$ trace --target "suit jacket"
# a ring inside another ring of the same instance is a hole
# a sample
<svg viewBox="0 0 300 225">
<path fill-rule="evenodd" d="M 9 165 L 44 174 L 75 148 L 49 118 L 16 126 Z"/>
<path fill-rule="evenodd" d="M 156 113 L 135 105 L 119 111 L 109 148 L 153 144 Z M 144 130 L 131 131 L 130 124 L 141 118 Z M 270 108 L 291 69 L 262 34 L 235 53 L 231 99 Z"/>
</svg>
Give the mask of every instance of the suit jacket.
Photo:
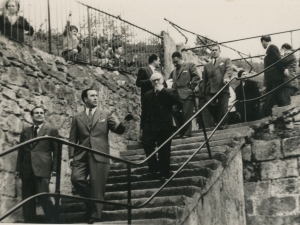
<svg viewBox="0 0 300 225">
<path fill-rule="evenodd" d="M 140 68 L 138 71 L 137 79 L 136 82 L 136 86 L 141 88 L 141 96 L 142 96 L 149 91 L 150 91 L 154 88 L 153 87 L 151 83 L 150 78 L 153 73 L 151 68 L 149 67 L 151 66 L 147 66 L 147 67 Z"/>
<path fill-rule="evenodd" d="M 256 82 L 251 80 L 245 80 L 244 90 L 245 96 L 245 100 L 251 99 L 255 98 L 260 97 L 260 93 Z M 236 88 L 235 90 L 236 94 L 236 100 L 244 100 L 243 90 L 242 88 L 242 84 L 239 84 Z M 252 109 L 258 105 L 260 101 L 258 100 L 256 101 L 254 101 L 246 102 L 246 110 L 249 111 L 250 114 Z M 236 107 L 239 108 L 244 107 L 244 103 L 237 103 Z"/>
<path fill-rule="evenodd" d="M 202 93 L 207 94 L 212 94 L 216 93 L 221 90 L 221 88 L 225 85 L 224 82 L 224 78 L 228 78 L 227 79 L 231 77 L 233 72 L 232 67 L 232 63 L 230 59 L 229 58 L 225 58 L 219 57 L 216 62 L 214 66 L 212 62 L 213 61 L 211 61 L 204 66 L 203 76 L 203 80 Z M 229 86 L 228 86 L 221 92 L 225 92 L 229 93 Z"/>
<path fill-rule="evenodd" d="M 266 71 L 264 73 L 264 81 L 265 83 L 276 80 L 283 80 L 284 78 L 284 68 L 282 62 L 279 62 L 278 64 L 272 67 Z M 270 45 L 267 49 L 266 54 L 264 58 L 264 67 L 265 69 L 277 61 L 281 59 L 280 53 L 278 47 L 272 44 L 270 44 Z"/>
<path fill-rule="evenodd" d="M 60 144 L 50 140 L 43 140 L 23 147 L 19 149 L 18 153 L 16 171 L 20 173 L 20 177 L 23 179 L 29 177 L 33 172 L 36 177 L 40 177 L 49 178 L 51 175 L 51 171 L 56 171 L 57 165 L 57 153 L 60 149 Z M 58 130 L 55 128 L 46 124 L 43 124 L 38 133 L 36 137 L 47 136 L 59 137 Z M 33 126 L 26 128 L 22 131 L 20 138 L 20 143 L 27 141 L 34 138 Z"/>
<path fill-rule="evenodd" d="M 179 70 L 175 69 L 172 72 L 170 76 L 173 80 L 173 87 L 176 91 L 177 89 L 178 95 L 180 100 L 185 100 L 189 98 L 192 98 L 194 89 L 198 84 L 200 81 L 200 77 L 197 71 L 196 65 L 194 63 L 190 63 L 184 62 L 181 66 Z"/>
<path fill-rule="evenodd" d="M 90 129 L 88 118 L 86 114 L 85 110 L 78 114 L 73 117 L 70 132 L 69 141 L 77 144 L 97 150 L 104 153 L 109 154 L 110 152 L 109 148 L 108 135 L 110 129 L 113 133 L 121 134 L 125 132 L 125 127 L 119 123 L 118 119 L 112 116 L 110 112 L 102 110 L 97 108 L 93 116 L 92 126 Z M 69 146 L 69 158 L 74 158 L 74 160 L 80 160 L 86 153 L 86 151 Z M 93 155 L 98 162 L 109 163 L 111 159 L 96 154 Z"/>
<path fill-rule="evenodd" d="M 142 112 L 141 119 L 142 123 L 142 128 L 144 131 L 147 130 L 146 134 L 147 133 L 151 136 L 158 131 L 171 130 L 173 125 L 172 116 L 172 106 L 176 104 L 178 100 L 174 89 L 168 89 L 164 88 L 156 94 L 153 89 L 145 94 L 142 105 Z"/>
</svg>

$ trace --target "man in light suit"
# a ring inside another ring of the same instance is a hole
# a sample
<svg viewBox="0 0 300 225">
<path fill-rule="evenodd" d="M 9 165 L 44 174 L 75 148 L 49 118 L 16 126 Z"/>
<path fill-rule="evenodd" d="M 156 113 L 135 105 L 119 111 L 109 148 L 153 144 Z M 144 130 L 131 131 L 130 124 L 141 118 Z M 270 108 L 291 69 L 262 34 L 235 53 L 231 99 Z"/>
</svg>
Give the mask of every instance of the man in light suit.
<svg viewBox="0 0 300 225">
<path fill-rule="evenodd" d="M 173 112 L 175 119 L 177 127 L 179 127 L 191 118 L 193 114 L 194 104 L 194 94 L 195 88 L 198 84 L 200 82 L 200 78 L 197 71 L 196 65 L 193 63 L 184 62 L 184 61 L 180 52 L 174 52 L 172 55 L 172 59 L 173 63 L 176 68 L 171 73 L 169 78 L 173 80 L 173 88 L 177 91 L 178 95 L 178 103 Z M 181 133 L 180 133 L 179 137 L 183 137 L 183 138 L 191 136 L 192 127 L 192 123 L 190 122 L 183 128 Z M 180 118 L 181 116 L 180 110 L 182 110 L 182 119 Z"/>
<path fill-rule="evenodd" d="M 263 117 L 271 116 L 273 107 L 276 102 L 279 107 L 285 106 L 290 104 L 290 96 L 287 87 L 283 87 L 278 90 L 266 96 L 265 101 L 262 107 L 261 113 Z M 284 77 L 285 79 L 284 71 L 284 67 L 281 61 L 279 63 L 264 72 L 264 84 L 266 88 L 266 92 L 269 92 L 284 83 Z M 271 43 L 271 37 L 268 35 L 261 37 L 261 43 L 264 49 L 266 49 L 266 55 L 264 58 L 264 67 L 265 69 L 281 59 L 281 56 L 278 47 Z"/>
<path fill-rule="evenodd" d="M 48 140 L 42 140 L 20 148 L 18 152 L 17 163 L 15 176 L 18 180 L 19 176 L 22 180 L 22 198 L 23 200 L 38 193 L 49 192 L 49 185 L 51 174 L 55 176 L 57 165 L 57 153 L 60 149 L 60 145 L 54 141 Z M 59 137 L 58 130 L 51 126 L 45 124 L 44 110 L 40 105 L 30 111 L 33 123 L 33 126 L 24 129 L 21 134 L 20 139 L 20 144 L 36 137 L 47 136 Z M 49 197 L 39 197 L 39 201 L 45 214 L 45 223 L 53 223 L 53 217 L 55 210 L 52 202 Z M 36 223 L 36 200 L 34 199 L 27 203 L 23 207 L 24 223 Z"/>
<path fill-rule="evenodd" d="M 215 96 L 215 94 L 221 90 L 225 84 L 225 81 L 231 78 L 233 72 L 232 67 L 232 61 L 228 58 L 224 58 L 220 57 L 220 49 L 219 45 L 212 46 L 212 60 L 204 66 L 203 77 L 202 94 L 205 98 L 205 101 L 208 102 L 211 98 Z M 213 117 L 216 124 L 219 123 L 227 111 L 228 110 L 229 90 L 229 86 L 228 86 L 209 104 L 208 109 L 210 113 Z M 221 125 L 227 125 L 228 121 L 227 115 Z"/>
<path fill-rule="evenodd" d="M 97 107 L 98 103 L 98 98 L 97 91 L 93 89 L 87 89 L 82 92 L 81 98 L 85 104 L 85 110 L 73 117 L 70 132 L 69 141 L 107 154 L 110 153 L 109 149 L 108 136 L 109 130 L 120 135 L 126 131 L 123 123 L 119 123 L 118 119 L 112 116 L 111 112 L 104 111 Z M 71 179 L 73 185 L 81 196 L 89 198 L 95 198 L 104 201 L 105 187 L 110 167 L 110 159 L 96 154 L 86 152 L 86 151 L 72 147 L 69 147 L 69 163 L 72 168 Z M 95 204 L 86 202 L 88 221 L 90 223 L 101 221 L 101 217 L 103 206 L 103 204 Z M 88 174 L 90 177 L 90 182 L 88 182 L 87 178 Z"/>
</svg>

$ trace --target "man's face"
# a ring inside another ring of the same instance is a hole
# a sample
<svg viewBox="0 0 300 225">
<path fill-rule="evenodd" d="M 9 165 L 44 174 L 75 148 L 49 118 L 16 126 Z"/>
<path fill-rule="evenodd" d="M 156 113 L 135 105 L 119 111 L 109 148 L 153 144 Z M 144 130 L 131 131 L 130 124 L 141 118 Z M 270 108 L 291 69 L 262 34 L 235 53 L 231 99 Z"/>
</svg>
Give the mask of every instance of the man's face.
<svg viewBox="0 0 300 225">
<path fill-rule="evenodd" d="M 9 12 L 9 13 L 14 14 L 16 14 L 18 10 L 17 11 L 17 6 L 15 1 L 10 1 L 7 6 L 7 8 Z"/>
<path fill-rule="evenodd" d="M 218 46 L 214 46 L 213 45 L 211 54 L 212 58 L 218 58 L 220 55 L 220 50 Z"/>
<path fill-rule="evenodd" d="M 155 88 L 158 84 L 163 84 L 163 80 L 164 81 L 162 77 L 152 80 L 151 81 L 152 86 Z"/>
<path fill-rule="evenodd" d="M 32 117 L 32 119 L 34 123 L 40 123 L 40 124 L 44 122 L 45 117 L 44 114 L 44 110 L 41 108 L 38 108 L 34 109 Z"/>
<path fill-rule="evenodd" d="M 157 60 L 154 60 L 154 65 L 156 68 L 160 67 L 160 59 L 159 56 Z"/>
<path fill-rule="evenodd" d="M 182 64 L 182 58 L 174 57 L 172 60 L 174 65 L 176 68 L 180 68 Z"/>
<path fill-rule="evenodd" d="M 247 77 L 248 73 L 247 72 L 243 72 L 241 76 L 243 78 Z"/>
<path fill-rule="evenodd" d="M 87 93 L 87 98 L 85 98 L 85 102 L 87 107 L 89 108 L 93 108 L 97 106 L 98 104 L 98 98 L 97 91 L 95 90 L 89 90 Z"/>
<path fill-rule="evenodd" d="M 261 40 L 261 43 L 264 49 L 266 49 L 268 45 L 268 42 L 267 42 L 263 40 L 262 42 Z"/>
<path fill-rule="evenodd" d="M 124 51 L 123 52 L 123 47 L 119 47 L 117 50 L 117 53 L 120 55 L 122 55 Z"/>
</svg>

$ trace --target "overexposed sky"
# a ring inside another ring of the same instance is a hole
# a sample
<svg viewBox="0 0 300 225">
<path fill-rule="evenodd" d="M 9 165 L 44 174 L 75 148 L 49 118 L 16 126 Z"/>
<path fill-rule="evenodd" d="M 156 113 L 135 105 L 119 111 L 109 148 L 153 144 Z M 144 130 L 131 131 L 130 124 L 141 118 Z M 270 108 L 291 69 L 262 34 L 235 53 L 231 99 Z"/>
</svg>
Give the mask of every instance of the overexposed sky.
<svg viewBox="0 0 300 225">
<path fill-rule="evenodd" d="M 153 32 L 159 34 L 161 30 L 167 31 L 176 43 L 185 41 L 184 37 L 182 36 L 163 19 L 165 18 L 173 22 L 186 29 L 205 36 L 220 42 L 230 40 L 296 29 L 300 29 L 300 0 L 152 0 L 148 1 L 140 0 L 80 0 L 84 3 L 100 9 L 114 15 L 120 15 L 122 18 Z M 51 21 L 53 25 L 63 30 L 67 16 L 72 10 L 72 23 L 76 25 L 86 19 L 86 9 L 73 0 L 50 0 L 51 10 Z M 21 9 L 26 17 L 30 17 L 32 23 L 36 22 L 35 26 L 39 26 L 47 17 L 47 0 L 20 0 L 21 4 Z M 265 51 L 261 46 L 259 38 L 249 41 L 243 41 L 226 45 L 230 46 L 250 55 L 263 54 Z M 291 35 L 289 33 L 280 35 L 272 36 L 273 43 L 280 47 L 284 42 L 291 43 Z M 294 49 L 300 47 L 300 31 L 292 33 Z M 239 55 L 222 47 L 222 54 L 234 58 L 239 58 Z M 194 46 L 195 36 L 182 32 L 188 37 L 190 46 Z"/>
</svg>

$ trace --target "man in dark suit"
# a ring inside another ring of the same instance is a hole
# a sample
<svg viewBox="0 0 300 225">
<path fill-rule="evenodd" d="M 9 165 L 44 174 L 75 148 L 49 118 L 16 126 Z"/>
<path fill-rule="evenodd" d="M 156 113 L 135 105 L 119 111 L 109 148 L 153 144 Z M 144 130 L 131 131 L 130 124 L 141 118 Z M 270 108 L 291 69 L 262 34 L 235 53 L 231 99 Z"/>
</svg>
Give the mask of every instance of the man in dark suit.
<svg viewBox="0 0 300 225">
<path fill-rule="evenodd" d="M 173 88 L 177 91 L 178 95 L 178 103 L 173 112 L 175 119 L 177 127 L 179 127 L 185 123 L 191 118 L 193 114 L 194 104 L 194 94 L 195 88 L 198 84 L 200 80 L 197 70 L 196 65 L 193 63 L 184 62 L 184 61 L 180 52 L 174 52 L 172 55 L 172 59 L 173 63 L 176 68 L 171 72 L 170 78 L 173 82 Z M 190 137 L 192 129 L 192 124 L 190 121 L 183 129 L 179 136 L 182 137 Z M 181 116 L 180 112 L 182 109 L 182 119 L 180 118 Z"/>
<path fill-rule="evenodd" d="M 125 126 L 121 123 L 108 111 L 104 111 L 97 107 L 98 103 L 98 98 L 97 91 L 93 89 L 87 89 L 82 92 L 81 98 L 85 104 L 85 110 L 73 117 L 70 132 L 69 141 L 107 154 L 110 154 L 108 139 L 109 130 L 120 135 L 125 132 Z M 110 159 L 96 154 L 86 152 L 86 151 L 72 147 L 69 147 L 69 163 L 72 169 L 71 178 L 72 184 L 81 196 L 89 198 L 95 198 L 104 201 L 105 187 L 110 167 Z M 103 207 L 103 204 L 95 204 L 86 202 L 88 222 L 93 223 L 101 220 L 101 216 Z M 90 180 L 88 183 L 87 176 L 90 175 Z"/>
<path fill-rule="evenodd" d="M 143 100 L 145 93 L 152 90 L 153 88 L 153 87 L 150 80 L 151 75 L 155 72 L 156 72 L 160 65 L 160 58 L 155 54 L 153 54 L 149 56 L 148 61 L 149 65 L 145 67 L 140 68 L 138 71 L 137 79 L 136 82 L 136 86 L 141 88 L 141 107 L 142 109 Z M 142 119 L 140 125 L 140 126 L 142 130 Z M 141 130 L 141 135 L 143 131 Z"/>
<path fill-rule="evenodd" d="M 212 57 L 211 55 L 212 60 L 204 66 L 203 77 L 202 95 L 205 96 L 205 101 L 207 102 L 213 97 L 222 89 L 225 84 L 226 80 L 230 79 L 232 75 L 233 70 L 232 69 L 232 63 L 230 59 L 226 58 L 220 57 L 220 49 L 219 45 L 214 45 L 216 46 L 212 46 Z M 227 111 L 228 110 L 229 90 L 229 86 L 228 86 L 209 104 L 208 109 L 210 113 L 213 117 L 216 124 L 219 123 Z M 227 115 L 221 125 L 227 125 L 228 121 Z"/>
<path fill-rule="evenodd" d="M 290 97 L 288 91 L 284 86 L 278 90 L 266 96 L 265 101 L 262 107 L 261 113 L 263 117 L 272 116 L 272 109 L 275 103 L 280 107 L 285 106 L 290 104 Z M 281 61 L 274 66 L 264 72 L 264 84 L 266 88 L 266 93 L 274 89 L 284 83 L 284 77 L 285 79 L 284 71 L 284 67 Z M 278 47 L 271 43 L 271 38 L 269 35 L 261 36 L 261 43 L 264 49 L 266 49 L 266 54 L 264 60 L 264 67 L 265 69 L 281 59 L 280 53 Z"/>
<path fill-rule="evenodd" d="M 51 174 L 54 175 L 57 167 L 57 153 L 60 149 L 60 145 L 54 141 L 48 140 L 43 140 L 23 147 L 19 149 L 18 154 L 15 176 L 18 180 L 19 176 L 22 180 L 22 198 L 23 200 L 38 193 L 49 192 L 49 185 Z M 21 134 L 20 139 L 20 144 L 36 137 L 47 136 L 59 137 L 58 130 L 51 126 L 45 124 L 44 110 L 40 105 L 30 111 L 33 123 L 33 126 L 24 129 Z M 36 200 L 34 199 L 27 203 L 23 207 L 24 223 L 36 223 Z M 53 204 L 50 197 L 39 197 L 38 199 L 42 207 L 45 214 L 46 223 L 54 222 L 52 218 L 55 212 Z"/>
<path fill-rule="evenodd" d="M 164 82 L 163 76 L 159 73 L 153 73 L 150 79 L 153 87 L 151 91 L 148 92 L 144 95 L 142 107 L 143 106 L 141 119 L 143 124 L 142 128 L 143 132 L 143 144 L 145 152 L 147 157 L 154 151 L 155 147 L 159 147 L 163 143 L 172 135 L 172 129 L 173 125 L 172 116 L 172 106 L 177 103 L 177 98 L 174 92 L 174 89 L 168 89 L 164 88 L 163 82 Z M 149 170 L 152 174 L 153 178 L 157 178 L 159 171 L 162 181 L 170 177 L 170 151 L 171 141 L 169 141 L 158 151 L 159 157 L 159 161 L 157 162 L 156 154 L 149 159 L 148 164 Z"/>
<path fill-rule="evenodd" d="M 244 102 L 240 102 L 236 103 L 236 108 L 241 117 L 241 121 L 244 122 L 248 121 L 246 122 L 257 120 L 260 118 L 260 100 L 254 100 L 256 101 Z M 256 82 L 248 79 L 240 82 L 240 83 L 236 88 L 235 90 L 236 94 L 236 100 L 242 101 L 243 100 L 253 99 L 261 96 Z M 247 74 L 244 70 L 240 70 L 237 75 L 239 79 L 240 77 L 247 78 Z M 246 120 L 245 117 L 245 112 L 246 114 Z M 246 112 L 245 110 L 246 107 Z"/>
<path fill-rule="evenodd" d="M 144 95 L 144 94 L 153 89 L 153 87 L 150 80 L 151 75 L 155 72 L 159 72 L 156 70 L 159 68 L 160 64 L 160 58 L 155 54 L 153 54 L 149 56 L 148 61 L 149 65 L 145 67 L 140 68 L 138 72 L 136 83 L 136 86 L 141 88 L 141 102 Z"/>
</svg>

